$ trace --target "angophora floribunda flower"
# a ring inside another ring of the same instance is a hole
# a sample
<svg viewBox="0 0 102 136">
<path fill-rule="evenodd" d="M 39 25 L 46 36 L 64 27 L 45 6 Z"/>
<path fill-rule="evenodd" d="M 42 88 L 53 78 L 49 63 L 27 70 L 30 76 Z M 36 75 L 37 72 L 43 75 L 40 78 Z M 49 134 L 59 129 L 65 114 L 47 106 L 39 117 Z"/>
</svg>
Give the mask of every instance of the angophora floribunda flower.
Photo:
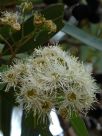
<svg viewBox="0 0 102 136">
<path fill-rule="evenodd" d="M 89 109 L 93 107 L 93 103 L 96 102 L 95 94 L 97 91 L 97 85 L 95 84 L 95 80 L 91 77 L 91 73 L 88 72 L 84 67 L 83 63 L 80 63 L 77 58 L 62 50 L 61 49 L 60 47 L 56 46 L 51 46 L 47 47 L 41 48 L 34 50 L 33 55 L 32 55 L 28 58 L 27 58 L 23 61 L 18 61 L 6 71 L 2 73 L 2 81 L 6 83 L 7 83 L 6 91 L 9 91 L 11 87 L 15 89 L 14 90 L 16 95 L 16 100 L 19 104 L 23 105 L 24 109 L 28 112 L 33 110 L 34 116 L 37 114 L 39 118 L 43 116 L 43 120 L 46 116 L 48 116 L 51 109 L 56 108 L 58 112 L 59 113 L 65 118 L 70 118 L 73 110 L 75 113 L 86 114 Z"/>
</svg>

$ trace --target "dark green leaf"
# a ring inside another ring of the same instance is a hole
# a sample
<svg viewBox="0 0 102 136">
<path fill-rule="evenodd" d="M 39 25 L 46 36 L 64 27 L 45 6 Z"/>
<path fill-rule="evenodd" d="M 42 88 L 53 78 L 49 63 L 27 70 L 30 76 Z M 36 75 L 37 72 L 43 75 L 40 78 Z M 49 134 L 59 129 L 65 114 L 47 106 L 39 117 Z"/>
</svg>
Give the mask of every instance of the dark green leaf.
<svg viewBox="0 0 102 136">
<path fill-rule="evenodd" d="M 7 26 L 0 26 L 0 35 L 1 35 L 7 39 L 8 39 L 10 30 L 11 29 Z M 0 42 L 3 42 L 2 38 L 0 36 Z"/>
<path fill-rule="evenodd" d="M 78 115 L 76 115 L 73 111 L 73 114 L 71 118 L 70 117 L 70 121 L 72 126 L 75 130 L 77 134 L 77 136 L 89 136 L 88 133 L 87 129 L 83 120 L 84 119 L 80 119 L 82 118 Z"/>
<path fill-rule="evenodd" d="M 1 91 L 4 89 L 5 85 L 4 83 L 0 83 L 0 91 Z M 1 93 L 2 92 L 0 92 L 0 93 Z"/>
<path fill-rule="evenodd" d="M 7 70 L 7 65 L 3 65 L 1 66 L 0 67 L 0 72 L 2 72 L 6 70 Z"/>
<path fill-rule="evenodd" d="M 28 135 L 33 136 L 39 136 L 37 135 L 41 134 L 41 136 L 52 136 L 49 130 L 49 122 L 47 118 L 46 119 L 46 123 L 43 122 L 42 119 L 39 119 L 38 121 L 38 116 L 37 115 L 34 117 L 32 112 L 31 112 L 26 115 L 25 111 L 24 113 L 23 111 L 22 125 L 22 132 L 21 136 L 30 136 Z"/>
</svg>

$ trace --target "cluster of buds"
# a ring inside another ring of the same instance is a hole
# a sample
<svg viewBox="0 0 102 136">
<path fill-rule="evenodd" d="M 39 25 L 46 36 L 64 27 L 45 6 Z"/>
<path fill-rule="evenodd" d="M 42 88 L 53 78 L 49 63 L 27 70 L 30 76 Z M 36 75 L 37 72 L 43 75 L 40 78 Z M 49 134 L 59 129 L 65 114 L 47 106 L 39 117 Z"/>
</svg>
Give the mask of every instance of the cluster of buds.
<svg viewBox="0 0 102 136">
<path fill-rule="evenodd" d="M 19 22 L 18 21 L 18 17 L 17 13 L 9 12 L 5 11 L 4 13 L 3 11 L 3 15 L 0 19 L 0 22 L 3 24 L 8 25 L 14 29 L 15 30 L 19 31 L 21 28 L 21 26 Z"/>
<path fill-rule="evenodd" d="M 51 110 L 55 108 L 56 108 L 58 113 L 62 115 L 63 118 L 70 118 L 72 115 L 72 110 L 76 113 L 84 113 L 86 114 L 89 109 L 93 107 L 93 103 L 96 102 L 95 93 L 96 93 L 98 88 L 94 80 L 91 76 L 91 73 L 90 73 L 85 69 L 83 64 L 79 62 L 77 58 L 74 57 L 68 53 L 63 51 L 60 47 L 56 46 L 51 46 L 43 48 L 35 49 L 34 53 L 30 57 L 25 59 L 24 61 L 20 61 L 16 62 L 13 66 L 11 66 L 9 70 L 4 72 L 1 74 L 2 82 L 6 83 L 7 84 L 6 89 L 6 91 L 9 91 L 13 87 L 16 94 L 16 100 L 19 104 L 23 104 L 24 108 L 27 112 L 32 111 L 33 111 L 34 115 L 34 117 L 37 113 L 39 119 L 42 117 L 45 122 L 46 117 L 48 117 Z"/>
<path fill-rule="evenodd" d="M 23 13 L 31 11 L 33 9 L 33 5 L 31 1 L 26 1 L 21 3 L 21 8 Z"/>
<path fill-rule="evenodd" d="M 47 20 L 44 16 L 38 13 L 35 13 L 34 16 L 34 25 L 39 27 L 39 26 L 47 30 L 49 34 L 50 33 L 55 32 L 57 31 L 57 27 L 55 23 L 51 20 Z"/>
<path fill-rule="evenodd" d="M 38 28 L 42 28 L 42 29 L 47 31 L 48 33 L 49 34 L 57 31 L 57 27 L 55 23 L 51 20 L 50 19 L 46 19 L 43 15 L 37 12 L 35 14 L 34 12 L 34 17 L 33 24 L 36 25 L 34 26 Z M 19 17 L 17 13 L 5 11 L 6 12 L 2 12 L 2 17 L 0 19 L 0 23 L 7 25 L 14 29 L 14 30 L 19 31 L 21 28 L 21 24 L 19 23 L 20 15 Z M 21 8 L 23 13 L 31 11 L 33 9 L 33 5 L 32 2 L 26 1 L 25 1 L 21 3 Z"/>
</svg>

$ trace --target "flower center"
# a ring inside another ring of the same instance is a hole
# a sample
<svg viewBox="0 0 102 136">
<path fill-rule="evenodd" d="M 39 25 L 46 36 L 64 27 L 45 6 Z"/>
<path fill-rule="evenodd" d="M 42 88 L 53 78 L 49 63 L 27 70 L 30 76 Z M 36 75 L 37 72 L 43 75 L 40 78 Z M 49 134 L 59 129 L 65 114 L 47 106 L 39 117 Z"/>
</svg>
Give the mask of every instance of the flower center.
<svg viewBox="0 0 102 136">
<path fill-rule="evenodd" d="M 14 76 L 13 72 L 12 74 L 8 74 L 7 77 L 9 78 L 13 78 Z"/>
<path fill-rule="evenodd" d="M 42 103 L 42 109 L 45 111 L 49 111 L 50 110 L 52 106 L 50 105 L 52 105 L 51 102 L 47 101 L 46 101 Z"/>
<path fill-rule="evenodd" d="M 59 112 L 60 114 L 63 118 L 64 119 L 66 119 L 68 115 L 68 109 L 66 108 L 61 108 Z"/>
<path fill-rule="evenodd" d="M 59 74 L 54 72 L 53 74 L 52 72 L 52 77 L 55 79 L 57 79 L 61 76 Z"/>
<path fill-rule="evenodd" d="M 37 91 L 32 89 L 33 90 L 29 90 L 27 93 L 28 98 L 29 97 L 36 96 L 37 95 Z"/>
<path fill-rule="evenodd" d="M 43 60 L 39 60 L 37 63 L 41 65 L 44 65 L 45 63 L 45 61 Z"/>
<path fill-rule="evenodd" d="M 64 65 L 65 62 L 64 61 L 62 58 L 58 57 L 57 59 L 60 64 Z"/>
<path fill-rule="evenodd" d="M 75 101 L 76 99 L 76 94 L 72 92 L 67 95 L 67 99 L 70 101 Z"/>
</svg>

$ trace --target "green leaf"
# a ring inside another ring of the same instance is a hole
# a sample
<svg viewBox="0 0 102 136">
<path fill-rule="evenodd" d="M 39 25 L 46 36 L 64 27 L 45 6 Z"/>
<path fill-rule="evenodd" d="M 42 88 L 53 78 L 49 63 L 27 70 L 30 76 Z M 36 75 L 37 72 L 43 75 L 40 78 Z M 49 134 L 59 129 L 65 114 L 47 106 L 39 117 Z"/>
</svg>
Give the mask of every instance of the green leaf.
<svg viewBox="0 0 102 136">
<path fill-rule="evenodd" d="M 29 112 L 27 115 L 25 111 L 24 110 L 23 114 L 22 123 L 22 131 L 21 136 L 30 136 L 28 135 L 33 136 L 34 135 L 35 136 L 39 136 L 37 135 L 41 134 L 41 136 L 52 136 L 49 130 L 49 122 L 47 118 L 46 119 L 46 123 L 43 122 L 42 119 L 38 119 L 38 116 L 37 115 L 34 117 L 32 112 Z"/>
<path fill-rule="evenodd" d="M 89 34 L 85 32 L 79 28 L 75 26 L 68 23 L 63 27 L 62 31 L 66 33 L 67 34 L 68 34 L 73 37 L 77 39 L 78 40 L 79 40 L 85 44 L 95 48 L 102 51 L 102 40 L 99 39 L 93 36 L 92 36 Z"/>
<path fill-rule="evenodd" d="M 7 70 L 7 65 L 3 65 L 1 66 L 0 67 L 0 72 L 2 72 L 6 70 Z"/>
<path fill-rule="evenodd" d="M 8 136 L 10 135 L 11 128 L 10 130 L 11 124 L 11 120 L 12 108 L 13 106 L 11 102 L 8 101 L 10 100 L 6 99 L 8 98 L 3 95 L 1 96 L 0 94 L 0 120 L 1 128 L 0 128 L 3 133 L 3 135 Z"/>
<path fill-rule="evenodd" d="M 4 83 L 0 83 L 0 91 L 1 91 L 4 89 L 5 85 Z M 0 93 L 1 95 L 1 92 Z"/>
<path fill-rule="evenodd" d="M 3 89 L 4 89 L 6 84 L 1 82 L 0 83 L 0 92 L 1 90 L 0 95 L 2 93 Z M 0 73 L 6 70 L 7 68 L 7 66 L 6 65 L 2 65 L 0 68 Z"/>
<path fill-rule="evenodd" d="M 6 40 L 9 36 L 10 28 L 11 27 L 5 26 L 0 26 L 0 35 L 3 35 L 1 36 L 5 37 Z M 0 42 L 3 42 L 2 38 L 0 37 Z"/>
<path fill-rule="evenodd" d="M 75 130 L 77 134 L 77 136 L 89 136 L 87 129 L 83 120 L 82 118 L 81 120 L 81 117 L 77 115 L 75 115 L 77 114 L 73 112 L 73 114 L 71 118 L 70 119 L 71 124 L 72 126 Z"/>
</svg>

